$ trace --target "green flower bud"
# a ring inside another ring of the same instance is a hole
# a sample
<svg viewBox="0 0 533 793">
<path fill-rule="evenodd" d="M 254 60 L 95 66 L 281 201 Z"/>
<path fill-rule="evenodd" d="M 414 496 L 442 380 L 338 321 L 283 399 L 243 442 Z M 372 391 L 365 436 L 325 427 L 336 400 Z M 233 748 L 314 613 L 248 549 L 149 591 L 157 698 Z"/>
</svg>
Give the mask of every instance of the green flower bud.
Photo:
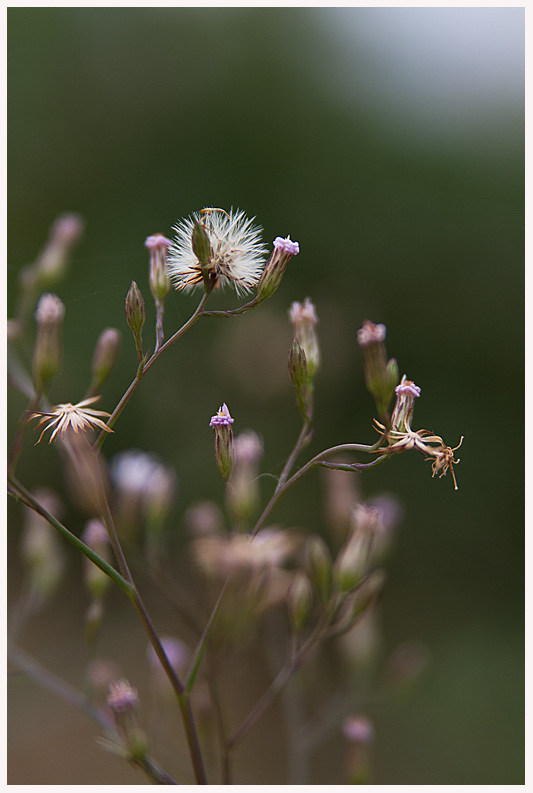
<svg viewBox="0 0 533 793">
<path fill-rule="evenodd" d="M 305 298 L 303 305 L 296 301 L 292 303 L 289 313 L 290 319 L 294 327 L 295 336 L 305 353 L 307 364 L 307 381 L 311 386 L 320 364 L 320 354 L 316 329 L 318 321 L 315 307 L 309 298 Z"/>
<path fill-rule="evenodd" d="M 288 366 L 291 379 L 295 387 L 299 393 L 302 392 L 306 385 L 307 381 L 307 364 L 306 355 L 297 338 L 295 338 L 289 353 Z"/>
<path fill-rule="evenodd" d="M 271 297 L 278 288 L 285 272 L 287 264 L 293 256 L 299 254 L 299 243 L 291 241 L 289 236 L 285 239 L 278 237 L 274 240 L 274 250 L 267 263 L 258 284 L 257 300 L 260 302 Z"/>
<path fill-rule="evenodd" d="M 131 758 L 136 761 L 141 761 L 145 759 L 148 749 L 146 735 L 142 727 L 137 711 L 139 702 L 137 691 L 131 686 L 127 680 L 120 680 L 110 684 L 107 702 L 114 715 L 117 729 Z"/>
<path fill-rule="evenodd" d="M 126 319 L 128 324 L 136 338 L 139 338 L 145 321 L 145 303 L 141 292 L 135 281 L 132 281 L 130 288 L 127 294 L 125 305 Z"/>
<path fill-rule="evenodd" d="M 300 631 L 303 627 L 309 616 L 311 609 L 313 596 L 311 583 L 305 573 L 298 571 L 295 575 L 290 585 L 287 595 L 287 605 L 290 623 L 295 631 Z"/>
<path fill-rule="evenodd" d="M 323 602 L 329 598 L 331 590 L 331 576 L 332 560 L 330 551 L 322 538 L 317 535 L 311 535 L 308 539 L 306 546 L 306 566 L 309 577 L 315 587 L 320 598 Z"/>
<path fill-rule="evenodd" d="M 156 301 L 163 302 L 170 289 L 170 282 L 168 277 L 166 260 L 168 247 L 173 243 L 161 234 L 156 234 L 146 238 L 145 245 L 150 250 L 150 271 L 149 278 L 151 291 Z"/>
<path fill-rule="evenodd" d="M 112 370 L 116 362 L 120 346 L 121 335 L 119 330 L 112 328 L 107 328 L 101 334 L 97 342 L 92 363 L 93 379 L 91 391 L 97 392 L 108 377 Z"/>
<path fill-rule="evenodd" d="M 63 321 L 65 310 L 64 304 L 55 294 L 45 293 L 40 298 L 35 314 L 37 325 L 37 332 L 33 355 L 33 374 L 35 386 L 39 393 L 43 393 L 60 368 L 62 355 L 62 348 L 61 341 Z"/>
<path fill-rule="evenodd" d="M 208 263 L 211 256 L 211 246 L 210 239 L 204 224 L 196 221 L 194 225 L 192 236 L 192 248 L 202 267 L 205 267 Z"/>
<path fill-rule="evenodd" d="M 235 420 L 230 415 L 225 402 L 214 417 L 211 418 L 210 425 L 214 429 L 215 439 L 215 454 L 216 460 L 219 470 L 226 482 L 231 478 L 235 462 L 233 431 L 231 426 Z"/>
<path fill-rule="evenodd" d="M 335 562 L 333 570 L 333 575 L 335 583 L 340 592 L 347 592 L 355 587 L 361 580 L 367 571 L 370 542 L 370 536 L 363 532 L 355 532 L 349 539 L 339 554 Z"/>
</svg>

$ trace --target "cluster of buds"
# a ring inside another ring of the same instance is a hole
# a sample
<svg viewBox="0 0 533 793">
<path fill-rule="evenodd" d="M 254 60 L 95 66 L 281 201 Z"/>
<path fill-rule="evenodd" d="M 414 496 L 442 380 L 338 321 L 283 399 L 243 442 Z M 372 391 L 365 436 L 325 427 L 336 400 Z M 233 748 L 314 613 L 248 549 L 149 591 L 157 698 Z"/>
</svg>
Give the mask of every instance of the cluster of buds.
<svg viewBox="0 0 533 793">
<path fill-rule="evenodd" d="M 303 415 L 309 420 L 312 416 L 314 379 L 320 364 L 320 353 L 316 328 L 318 321 L 315 306 L 307 296 L 302 304 L 296 301 L 292 303 L 289 312 L 289 317 L 293 326 L 294 338 L 288 361 L 289 372 L 297 393 L 298 406 Z"/>
<path fill-rule="evenodd" d="M 37 325 L 37 331 L 33 354 L 33 375 L 35 388 L 39 394 L 43 393 L 61 366 L 62 350 L 61 340 L 65 306 L 57 295 L 50 293 L 44 293 L 39 300 L 35 314 Z"/>
<path fill-rule="evenodd" d="M 292 580 L 292 574 L 285 567 L 294 557 L 301 541 L 297 533 L 290 530 L 268 527 L 252 538 L 249 534 L 236 533 L 202 536 L 194 539 L 190 547 L 194 560 L 209 582 L 217 582 L 216 591 L 221 582 L 229 581 L 221 606 L 220 618 L 217 622 L 217 632 L 226 640 L 245 635 L 265 610 L 286 602 L 288 589 Z"/>
<path fill-rule="evenodd" d="M 395 359 L 388 360 L 384 342 L 386 337 L 386 326 L 382 324 L 374 324 L 366 319 L 357 333 L 357 341 L 363 352 L 365 379 L 368 390 L 374 398 L 379 415 L 388 424 L 388 407 L 399 379 L 398 365 Z"/>
</svg>

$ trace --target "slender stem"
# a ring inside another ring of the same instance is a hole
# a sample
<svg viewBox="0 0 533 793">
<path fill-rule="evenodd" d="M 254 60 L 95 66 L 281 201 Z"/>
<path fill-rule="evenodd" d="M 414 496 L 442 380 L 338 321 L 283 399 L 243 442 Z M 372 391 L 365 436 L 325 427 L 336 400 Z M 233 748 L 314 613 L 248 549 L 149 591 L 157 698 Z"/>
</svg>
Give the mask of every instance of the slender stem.
<svg viewBox="0 0 533 793">
<path fill-rule="evenodd" d="M 102 518 L 105 524 L 123 576 L 130 583 L 132 590 L 129 595 L 152 646 L 172 686 L 178 702 L 186 734 L 190 754 L 197 784 L 207 784 L 199 742 L 187 691 L 169 660 L 137 589 L 125 557 L 111 513 L 103 485 L 100 480 L 101 489 L 100 500 L 102 507 Z"/>
<path fill-rule="evenodd" d="M 310 460 L 291 477 L 286 482 L 282 483 L 279 481 L 271 498 L 264 510 L 250 536 L 255 537 L 262 527 L 265 521 L 281 496 L 297 481 L 305 475 L 311 468 L 323 464 L 323 457 L 336 453 L 350 451 L 355 451 L 371 453 L 376 450 L 377 445 L 372 446 L 361 444 L 343 444 L 324 450 Z M 379 460 L 383 462 L 392 455 L 387 454 L 370 464 L 353 464 L 350 470 L 355 470 L 377 464 Z"/>
<path fill-rule="evenodd" d="M 228 577 L 224 583 L 214 607 L 196 648 L 191 666 L 186 678 L 184 688 L 189 694 L 192 689 L 203 653 L 204 653 L 210 631 L 213 624 L 230 579 Z"/>
<path fill-rule="evenodd" d="M 213 660 L 208 654 L 207 675 L 207 681 L 211 698 L 214 708 L 216 729 L 220 752 L 221 770 L 221 779 L 223 784 L 231 784 L 231 776 L 230 753 L 228 745 L 226 727 L 217 682 L 217 675 L 213 667 Z"/>
<path fill-rule="evenodd" d="M 294 447 L 286 462 L 278 482 L 278 487 L 283 485 L 287 479 L 300 451 L 310 440 L 312 431 L 310 424 L 310 418 L 305 417 L 302 428 Z"/>
<path fill-rule="evenodd" d="M 159 347 L 145 363 L 144 358 L 140 363 L 135 377 L 113 412 L 107 423 L 109 429 L 113 426 L 136 389 L 141 380 L 161 355 L 180 338 L 183 334 L 187 332 L 203 314 L 203 308 L 209 296 L 204 293 L 194 313 L 184 325 L 180 328 L 163 344 Z M 103 444 L 108 433 L 102 430 L 94 445 L 94 449 L 100 449 Z"/>
<path fill-rule="evenodd" d="M 325 609 L 313 631 L 305 642 L 297 649 L 292 652 L 282 668 L 256 704 L 234 732 L 227 742 L 229 748 L 233 748 L 244 736 L 259 719 L 288 682 L 300 666 L 309 650 L 320 640 L 323 629 L 330 616 L 329 610 Z"/>
<path fill-rule="evenodd" d="M 164 311 L 164 302 L 156 298 L 156 339 L 155 354 L 160 348 L 164 342 L 164 329 L 163 325 Z"/>
<path fill-rule="evenodd" d="M 218 317 L 224 317 L 228 318 L 236 316 L 244 313 L 254 308 L 262 302 L 255 298 L 255 299 L 244 305 L 238 308 L 229 310 L 218 310 L 203 312 L 203 316 Z"/>
</svg>

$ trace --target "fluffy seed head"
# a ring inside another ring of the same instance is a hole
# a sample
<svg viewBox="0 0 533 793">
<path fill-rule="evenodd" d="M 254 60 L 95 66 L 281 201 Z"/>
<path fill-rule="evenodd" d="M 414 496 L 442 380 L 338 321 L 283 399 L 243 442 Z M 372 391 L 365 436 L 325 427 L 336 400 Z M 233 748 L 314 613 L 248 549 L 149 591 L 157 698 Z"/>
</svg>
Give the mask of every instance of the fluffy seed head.
<svg viewBox="0 0 533 793">
<path fill-rule="evenodd" d="M 253 218 L 249 220 L 242 211 L 232 209 L 229 213 L 221 209 L 206 208 L 179 222 L 174 226 L 176 236 L 168 251 L 167 265 L 170 278 L 176 289 L 188 292 L 208 281 L 212 288 L 233 285 L 239 295 L 250 292 L 258 282 L 264 267 L 267 250 L 260 238 L 261 228 L 253 225 Z M 210 246 L 209 254 L 204 265 L 193 249 L 193 234 L 198 223 L 204 231 Z"/>
</svg>

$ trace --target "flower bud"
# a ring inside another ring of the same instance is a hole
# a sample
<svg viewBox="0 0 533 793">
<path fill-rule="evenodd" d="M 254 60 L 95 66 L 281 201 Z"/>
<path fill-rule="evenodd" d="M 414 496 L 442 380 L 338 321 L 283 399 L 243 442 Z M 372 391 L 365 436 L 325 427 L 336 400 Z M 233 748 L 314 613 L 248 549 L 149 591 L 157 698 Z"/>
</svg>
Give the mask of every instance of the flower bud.
<svg viewBox="0 0 533 793">
<path fill-rule="evenodd" d="M 228 492 L 228 497 L 231 508 L 239 524 L 244 524 L 251 518 L 258 506 L 260 499 L 258 480 L 258 466 L 263 453 L 263 446 L 257 434 L 251 430 L 239 434 L 234 441 L 235 466 L 232 477 L 232 485 Z"/>
<path fill-rule="evenodd" d="M 211 256 L 211 245 L 209 236 L 203 223 L 196 221 L 193 228 L 192 239 L 192 248 L 201 266 L 205 267 L 208 263 Z"/>
<path fill-rule="evenodd" d="M 172 245 L 172 242 L 161 234 L 156 234 L 146 238 L 145 245 L 150 251 L 150 287 L 153 295 L 156 301 L 162 302 L 170 290 L 170 281 L 168 277 L 166 263 L 168 247 Z"/>
<path fill-rule="evenodd" d="M 91 392 L 98 392 L 101 386 L 109 376 L 116 362 L 120 346 L 121 335 L 119 330 L 112 328 L 106 328 L 101 334 L 97 342 L 92 363 L 93 381 L 91 387 Z"/>
<path fill-rule="evenodd" d="M 285 239 L 278 237 L 273 241 L 274 249 L 264 269 L 258 284 L 257 300 L 262 301 L 271 297 L 278 288 L 282 279 L 287 265 L 291 258 L 299 253 L 299 244 L 290 240 L 290 236 Z"/>
<path fill-rule="evenodd" d="M 368 784 L 370 776 L 370 763 L 369 748 L 374 740 L 374 731 L 371 722 L 364 716 L 348 716 L 343 723 L 343 733 L 347 743 L 345 765 L 348 784 Z"/>
<path fill-rule="evenodd" d="M 231 425 L 233 424 L 234 420 L 230 415 L 229 411 L 225 403 L 224 403 L 215 416 L 212 417 L 209 426 L 213 427 L 215 438 L 215 454 L 216 460 L 219 470 L 226 482 L 230 479 L 234 466 L 235 459 L 233 433 Z"/>
<path fill-rule="evenodd" d="M 384 342 L 386 335 L 386 326 L 382 324 L 375 324 L 365 319 L 362 326 L 357 333 L 357 341 L 363 352 L 365 377 L 367 388 L 374 398 L 380 417 L 386 416 L 388 408 L 395 386 L 398 381 L 398 370 L 396 361 L 392 359 L 388 361 Z"/>
<path fill-rule="evenodd" d="M 348 540 L 344 547 L 341 550 L 334 564 L 333 573 L 334 580 L 340 592 L 347 592 L 352 589 L 359 583 L 366 573 L 368 565 L 370 540 L 370 536 L 363 532 L 355 532 Z"/>
<path fill-rule="evenodd" d="M 37 325 L 37 332 L 33 355 L 33 374 L 35 386 L 39 393 L 43 392 L 60 368 L 62 353 L 61 341 L 63 321 L 65 310 L 64 304 L 55 294 L 45 293 L 40 297 L 35 314 Z"/>
<path fill-rule="evenodd" d="M 125 305 L 126 319 L 129 326 L 133 333 L 136 340 L 140 340 L 141 333 L 145 320 L 145 303 L 141 292 L 135 281 L 132 281 L 130 288 L 127 294 Z"/>
<path fill-rule="evenodd" d="M 295 335 L 305 354 L 307 365 L 307 379 L 309 384 L 311 384 L 320 365 L 320 354 L 316 329 L 318 321 L 315 306 L 307 296 L 302 304 L 296 301 L 292 303 L 289 312 L 289 316 L 294 328 Z"/>
<path fill-rule="evenodd" d="M 331 575 L 332 561 L 330 551 L 322 538 L 317 535 L 311 535 L 307 541 L 305 552 L 307 572 L 311 581 L 315 587 L 320 598 L 323 601 L 327 600 L 330 594 L 331 588 Z"/>
<path fill-rule="evenodd" d="M 81 537 L 84 543 L 106 562 L 111 563 L 112 558 L 108 533 L 103 523 L 97 519 L 93 519 L 87 523 Z M 90 593 L 94 600 L 100 600 L 108 589 L 111 581 L 107 575 L 88 559 L 84 558 L 84 572 L 85 582 Z"/>
<path fill-rule="evenodd" d="M 310 614 L 312 602 L 312 587 L 308 577 L 305 573 L 298 571 L 295 575 L 289 587 L 287 595 L 287 605 L 290 622 L 294 630 L 298 632 L 302 629 Z"/>
<path fill-rule="evenodd" d="M 145 759 L 147 751 L 147 739 L 139 718 L 137 711 L 139 700 L 137 692 L 124 678 L 110 684 L 107 702 L 113 713 L 118 731 L 122 738 L 131 758 L 136 761 L 141 761 Z"/>
<path fill-rule="evenodd" d="M 308 376 L 306 355 L 297 338 L 295 338 L 289 352 L 288 366 L 291 379 L 298 393 L 302 393 L 306 385 Z"/>
<path fill-rule="evenodd" d="M 24 511 L 24 521 L 21 551 L 23 560 L 28 572 L 30 590 L 36 606 L 41 606 L 56 589 L 63 575 L 65 559 L 59 536 L 53 527 L 41 516 L 27 507 Z M 43 488 L 35 492 L 35 497 L 46 509 L 57 517 L 61 515 L 62 505 L 58 498 L 53 492 Z"/>
<path fill-rule="evenodd" d="M 224 528 L 224 519 L 222 511 L 218 505 L 213 502 L 205 501 L 192 504 L 187 510 L 184 517 L 187 529 L 189 534 L 197 537 L 220 534 Z"/>
<path fill-rule="evenodd" d="M 83 222 L 80 216 L 74 213 L 67 213 L 57 218 L 51 228 L 49 240 L 36 261 L 34 273 L 37 283 L 42 286 L 51 285 L 59 280 L 64 274 L 72 249 L 83 233 Z"/>
</svg>

